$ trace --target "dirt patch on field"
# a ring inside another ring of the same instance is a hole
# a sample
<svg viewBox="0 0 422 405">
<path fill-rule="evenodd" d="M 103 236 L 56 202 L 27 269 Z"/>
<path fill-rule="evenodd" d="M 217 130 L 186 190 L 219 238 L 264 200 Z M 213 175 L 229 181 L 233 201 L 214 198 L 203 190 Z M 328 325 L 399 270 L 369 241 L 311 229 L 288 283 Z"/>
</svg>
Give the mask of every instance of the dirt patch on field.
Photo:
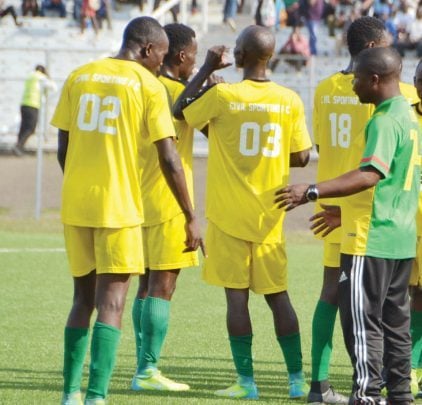
<svg viewBox="0 0 422 405">
<path fill-rule="evenodd" d="M 0 221 L 30 218 L 34 217 L 35 207 L 35 190 L 37 167 L 37 158 L 33 155 L 29 155 L 19 158 L 13 156 L 1 155 L 0 160 Z M 45 154 L 43 159 L 42 194 L 42 217 L 46 217 L 59 219 L 62 174 L 54 154 Z M 203 225 L 205 226 L 204 211 L 204 196 L 206 180 L 206 158 L 194 158 L 195 196 L 197 211 Z M 286 221 L 286 230 L 305 230 L 308 226 L 308 219 L 313 210 L 313 205 L 308 204 L 287 214 Z M 291 183 L 306 182 L 311 182 L 315 180 L 316 166 L 315 162 L 311 162 L 305 169 L 292 169 L 291 178 Z"/>
</svg>

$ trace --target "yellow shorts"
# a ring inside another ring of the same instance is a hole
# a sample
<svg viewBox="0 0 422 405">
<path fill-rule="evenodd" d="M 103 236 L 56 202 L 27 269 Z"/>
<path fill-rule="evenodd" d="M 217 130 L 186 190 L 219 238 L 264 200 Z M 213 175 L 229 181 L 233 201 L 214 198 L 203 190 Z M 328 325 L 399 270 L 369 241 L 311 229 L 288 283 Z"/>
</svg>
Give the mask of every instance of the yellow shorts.
<svg viewBox="0 0 422 405">
<path fill-rule="evenodd" d="M 412 286 L 417 286 L 422 288 L 422 242 L 420 237 L 418 235 L 418 239 L 416 257 L 413 263 L 410 279 L 409 285 Z"/>
<path fill-rule="evenodd" d="M 323 264 L 324 266 L 329 267 L 339 268 L 340 266 L 340 243 L 331 243 L 324 240 L 324 245 Z"/>
<path fill-rule="evenodd" d="M 142 235 L 141 226 L 130 227 L 126 228 L 95 228 L 74 226 L 64 224 L 64 230 L 65 242 L 71 273 L 73 277 L 81 277 L 86 275 L 95 269 L 97 274 L 111 273 L 116 274 L 126 274 L 131 273 L 140 274 L 144 273 L 144 269 L 142 245 Z"/>
<path fill-rule="evenodd" d="M 204 261 L 202 277 L 207 283 L 228 288 L 241 289 L 248 288 L 259 294 L 270 294 L 287 290 L 287 261 L 284 243 L 268 244 L 255 243 L 236 238 L 223 232 L 214 224 L 209 221 L 206 236 L 206 245 L 208 256 Z"/>
<path fill-rule="evenodd" d="M 180 214 L 170 220 L 160 224 L 142 228 L 143 236 L 143 242 L 145 267 L 154 270 L 171 270 L 185 268 L 194 266 L 198 266 L 198 256 L 197 252 L 188 252 L 184 253 L 186 236 L 184 228 L 185 222 L 184 214 Z"/>
</svg>

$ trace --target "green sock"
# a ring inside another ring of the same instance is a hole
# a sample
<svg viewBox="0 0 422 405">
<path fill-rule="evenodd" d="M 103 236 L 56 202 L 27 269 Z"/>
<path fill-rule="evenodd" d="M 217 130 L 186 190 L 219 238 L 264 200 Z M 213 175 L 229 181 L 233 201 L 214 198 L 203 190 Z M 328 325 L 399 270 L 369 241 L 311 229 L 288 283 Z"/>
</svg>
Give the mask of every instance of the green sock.
<svg viewBox="0 0 422 405">
<path fill-rule="evenodd" d="M 143 306 L 145 300 L 135 297 L 135 299 L 132 308 L 132 318 L 135 337 L 136 352 L 137 360 L 138 365 L 140 358 L 140 353 L 142 340 L 141 327 L 141 318 Z"/>
<path fill-rule="evenodd" d="M 68 394 L 69 393 L 80 391 L 80 387 L 81 383 L 83 366 L 88 346 L 89 338 L 89 328 L 74 328 L 66 327 L 64 331 L 64 364 L 63 368 L 64 386 L 64 392 Z"/>
<path fill-rule="evenodd" d="M 154 297 L 147 297 L 145 300 L 142 313 L 141 325 L 142 333 L 142 344 L 140 354 L 140 359 L 138 365 L 138 373 L 142 373 L 143 370 L 150 367 L 156 368 L 159 360 L 162 347 L 167 332 L 170 312 L 170 301 Z"/>
<path fill-rule="evenodd" d="M 302 355 L 301 348 L 300 333 L 297 333 L 289 335 L 276 337 L 282 350 L 286 364 L 288 373 L 290 374 L 300 372 L 302 369 Z"/>
<path fill-rule="evenodd" d="M 91 358 L 89 378 L 88 387 L 86 395 L 86 399 L 99 398 L 104 398 L 106 397 L 111 376 L 115 362 L 117 349 L 120 338 L 121 332 L 120 330 L 110 325 L 102 323 L 97 321 L 94 325 L 91 346 Z"/>
<path fill-rule="evenodd" d="M 312 381 L 321 381 L 328 380 L 330 360 L 332 351 L 332 340 L 336 318 L 338 307 L 323 301 L 319 300 L 315 309 L 312 325 L 312 348 L 311 352 L 312 362 Z"/>
<path fill-rule="evenodd" d="M 252 335 L 248 335 L 244 336 L 229 336 L 231 350 L 236 370 L 239 376 L 248 377 L 253 377 L 253 371 L 252 348 Z"/>
<path fill-rule="evenodd" d="M 411 326 L 412 348 L 412 357 L 411 361 L 412 365 L 412 368 L 418 368 L 420 364 L 420 360 L 422 355 L 422 312 L 413 310 L 411 312 Z"/>
</svg>

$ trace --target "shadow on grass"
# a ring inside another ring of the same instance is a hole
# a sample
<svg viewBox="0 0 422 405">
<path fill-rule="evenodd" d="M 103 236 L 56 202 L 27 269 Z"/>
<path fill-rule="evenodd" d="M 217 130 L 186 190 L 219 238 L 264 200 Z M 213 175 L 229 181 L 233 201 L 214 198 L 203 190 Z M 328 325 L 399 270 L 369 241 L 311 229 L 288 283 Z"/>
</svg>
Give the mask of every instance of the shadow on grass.
<svg viewBox="0 0 422 405">
<path fill-rule="evenodd" d="M 114 370 L 110 395 L 122 395 L 135 398 L 141 396 L 145 398 L 161 398 L 166 401 L 172 398 L 210 399 L 215 398 L 213 391 L 229 386 L 235 381 L 236 375 L 231 358 L 213 357 L 163 357 L 163 365 L 161 369 L 163 374 L 177 381 L 188 383 L 191 387 L 191 391 L 173 393 L 169 392 L 153 391 L 134 392 L 129 389 L 134 372 L 133 368 L 120 366 Z M 52 371 L 9 368 L 1 368 L 0 389 L 51 391 L 61 392 L 63 387 L 62 375 L 60 370 Z M 270 401 L 282 401 L 279 403 L 289 403 L 288 392 L 287 373 L 283 362 L 267 361 L 255 361 L 254 365 L 256 382 L 260 391 L 260 399 Z M 335 365 L 331 367 L 330 381 L 337 391 L 348 394 L 351 386 L 351 371 L 346 367 Z M 87 365 L 84 369 L 83 383 L 87 383 Z M 200 366 L 193 363 L 198 362 L 209 362 L 209 366 Z M 182 366 L 175 363 L 188 361 L 194 364 Z M 5 376 L 10 375 L 10 380 L 5 380 Z"/>
<path fill-rule="evenodd" d="M 188 398 L 205 399 L 216 398 L 213 394 L 215 390 L 224 388 L 235 382 L 236 374 L 231 359 L 218 358 L 194 357 L 179 357 L 165 360 L 175 362 L 179 359 L 197 361 L 210 361 L 211 367 L 194 365 L 190 366 L 171 365 L 167 364 L 160 367 L 164 375 L 179 382 L 188 383 L 191 388 L 188 392 L 171 393 L 156 391 L 131 392 L 124 388 L 112 388 L 110 394 L 148 397 L 177 398 Z M 280 362 L 274 362 L 256 361 L 254 366 L 256 382 L 260 391 L 260 399 L 281 401 L 283 404 L 289 402 L 287 375 L 284 365 Z M 330 373 L 330 381 L 337 391 L 347 394 L 350 392 L 351 382 L 350 374 L 339 371 Z M 116 384 L 129 386 L 133 375 L 133 369 L 119 367 L 114 373 L 113 378 Z M 275 365 L 280 367 L 277 371 L 265 369 L 266 367 Z M 334 366 L 333 369 L 340 369 L 342 366 Z M 217 361 L 219 366 L 215 367 Z"/>
<path fill-rule="evenodd" d="M 0 380 L 0 390 L 5 389 L 24 390 L 31 391 L 35 390 L 42 391 L 55 391 L 62 392 L 63 388 L 62 373 L 58 370 L 53 371 L 25 369 L 7 368 L 0 368 L 0 374 L 10 375 L 10 380 L 5 380 L 3 376 Z"/>
</svg>

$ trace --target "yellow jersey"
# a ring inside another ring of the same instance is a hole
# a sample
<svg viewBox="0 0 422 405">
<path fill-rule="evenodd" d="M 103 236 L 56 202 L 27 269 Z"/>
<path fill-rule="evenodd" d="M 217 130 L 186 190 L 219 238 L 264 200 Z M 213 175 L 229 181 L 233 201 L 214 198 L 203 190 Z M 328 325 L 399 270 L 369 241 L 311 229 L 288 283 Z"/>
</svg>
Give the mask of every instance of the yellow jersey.
<svg viewBox="0 0 422 405">
<path fill-rule="evenodd" d="M 339 176 L 358 167 L 365 145 L 364 129 L 375 108 L 373 104 L 362 104 L 353 90 L 353 73 L 338 72 L 321 81 L 315 90 L 313 116 L 313 131 L 314 141 L 319 150 L 319 158 L 317 170 L 317 182 L 328 180 Z M 411 102 L 415 100 L 416 94 L 414 87 L 407 84 L 400 83 L 402 94 Z M 332 243 L 340 243 L 342 238 L 342 230 L 338 228 L 329 234 L 325 239 Z M 332 198 L 321 201 L 325 204 L 341 206 L 345 198 Z M 356 195 L 349 197 L 354 201 L 362 199 Z M 321 211 L 320 205 L 317 204 L 316 210 Z M 342 214 L 342 223 L 344 217 Z"/>
<path fill-rule="evenodd" d="M 421 179 L 421 191 L 419 195 L 418 209 L 416 217 L 417 232 L 418 236 L 422 236 L 422 176 Z M 419 125 L 422 131 L 422 102 L 419 102 L 412 105 L 419 123 Z"/>
<path fill-rule="evenodd" d="M 303 103 L 296 93 L 271 81 L 260 81 L 245 80 L 235 84 L 222 83 L 213 86 L 191 102 L 183 111 L 187 124 L 200 129 L 209 123 L 208 135 L 209 145 L 208 171 L 206 197 L 206 217 L 225 233 L 244 240 L 259 243 L 275 243 L 283 241 L 282 225 L 285 214 L 284 210 L 277 209 L 274 203 L 274 192 L 287 184 L 289 175 L 290 153 L 306 150 L 311 147 L 311 141 L 306 126 Z"/>
<path fill-rule="evenodd" d="M 139 161 L 138 151 L 145 145 L 166 137 L 175 136 L 165 89 L 155 76 L 136 62 L 109 58 L 84 65 L 71 73 L 65 83 L 51 123 L 55 127 L 69 132 L 69 140 L 65 164 L 62 192 L 62 221 L 66 224 L 78 226 L 117 228 L 139 225 L 143 220 L 143 213 L 141 197 Z"/>
<path fill-rule="evenodd" d="M 145 220 L 143 226 L 151 226 L 166 222 L 182 212 L 165 179 L 160 169 L 157 151 L 155 145 L 151 144 L 140 151 L 141 162 L 144 169 L 141 178 L 141 185 Z M 193 128 L 189 127 L 185 121 L 174 120 L 174 125 L 176 133 L 176 147 L 179 153 L 185 173 L 186 181 L 191 201 L 193 201 L 192 151 L 193 147 Z M 175 102 L 185 87 L 181 81 L 169 78 L 165 76 L 160 76 L 159 80 L 166 87 L 171 105 Z"/>
</svg>

